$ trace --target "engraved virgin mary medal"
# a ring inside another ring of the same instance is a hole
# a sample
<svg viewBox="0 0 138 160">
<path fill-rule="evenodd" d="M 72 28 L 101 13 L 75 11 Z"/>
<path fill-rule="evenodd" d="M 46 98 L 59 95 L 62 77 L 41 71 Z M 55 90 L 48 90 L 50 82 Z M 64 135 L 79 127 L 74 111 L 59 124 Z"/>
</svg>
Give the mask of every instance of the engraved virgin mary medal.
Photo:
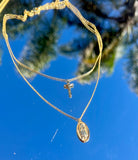
<svg viewBox="0 0 138 160">
<path fill-rule="evenodd" d="M 76 131 L 77 133 L 77 135 L 80 141 L 84 143 L 88 142 L 90 137 L 89 129 L 87 125 L 83 122 L 81 121 L 79 121 L 77 125 Z"/>
</svg>

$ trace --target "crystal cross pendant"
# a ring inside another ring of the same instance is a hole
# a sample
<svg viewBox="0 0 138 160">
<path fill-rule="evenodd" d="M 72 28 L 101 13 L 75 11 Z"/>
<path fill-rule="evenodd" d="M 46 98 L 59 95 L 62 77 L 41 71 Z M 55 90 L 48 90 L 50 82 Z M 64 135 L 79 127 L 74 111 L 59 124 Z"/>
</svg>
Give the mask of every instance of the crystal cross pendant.
<svg viewBox="0 0 138 160">
<path fill-rule="evenodd" d="M 69 81 L 66 82 L 68 83 L 63 86 L 65 87 L 63 88 L 68 89 L 69 97 L 72 98 L 71 89 L 72 87 L 73 89 L 74 85 L 72 82 L 71 85 Z"/>
</svg>

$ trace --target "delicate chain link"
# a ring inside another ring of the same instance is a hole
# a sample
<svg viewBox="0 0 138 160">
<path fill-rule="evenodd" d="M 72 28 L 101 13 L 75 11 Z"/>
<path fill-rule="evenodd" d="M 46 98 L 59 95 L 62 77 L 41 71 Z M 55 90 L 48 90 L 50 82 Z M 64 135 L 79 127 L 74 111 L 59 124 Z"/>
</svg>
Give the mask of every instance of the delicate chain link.
<svg viewBox="0 0 138 160">
<path fill-rule="evenodd" d="M 0 4 L 0 14 L 6 6 L 10 0 L 2 0 L 2 2 Z"/>
</svg>

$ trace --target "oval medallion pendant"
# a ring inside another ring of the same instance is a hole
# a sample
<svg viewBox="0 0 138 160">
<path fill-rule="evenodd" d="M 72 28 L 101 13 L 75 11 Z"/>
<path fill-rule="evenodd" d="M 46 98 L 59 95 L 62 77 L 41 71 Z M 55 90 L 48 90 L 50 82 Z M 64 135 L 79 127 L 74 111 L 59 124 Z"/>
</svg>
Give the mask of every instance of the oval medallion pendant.
<svg viewBox="0 0 138 160">
<path fill-rule="evenodd" d="M 88 142 L 90 137 L 89 129 L 87 125 L 83 122 L 81 121 L 79 121 L 77 125 L 76 131 L 77 133 L 77 135 L 80 141 L 84 143 Z"/>
</svg>

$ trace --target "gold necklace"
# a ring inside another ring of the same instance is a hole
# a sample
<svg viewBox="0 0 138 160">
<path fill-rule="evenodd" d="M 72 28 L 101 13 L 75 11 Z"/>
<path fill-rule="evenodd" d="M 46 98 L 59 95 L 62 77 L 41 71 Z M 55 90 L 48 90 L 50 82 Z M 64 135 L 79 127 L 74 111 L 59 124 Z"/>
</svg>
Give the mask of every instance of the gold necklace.
<svg viewBox="0 0 138 160">
<path fill-rule="evenodd" d="M 38 96 L 49 105 L 56 110 L 62 114 L 76 121 L 77 121 L 77 125 L 76 129 L 77 135 L 81 142 L 86 142 L 89 140 L 90 136 L 89 129 L 88 127 L 82 120 L 83 117 L 91 102 L 97 87 L 100 75 L 100 68 L 101 60 L 103 45 L 101 37 L 95 25 L 90 22 L 83 17 L 77 8 L 70 3 L 69 0 L 65 0 L 61 1 L 60 0 L 56 0 L 55 2 L 50 3 L 46 3 L 46 4 L 33 9 L 34 10 L 29 11 L 25 10 L 23 15 L 8 14 L 4 15 L 3 21 L 2 32 L 6 42 L 11 58 L 17 70 L 22 77 L 25 81 Z M 8 37 L 6 30 L 6 24 L 9 19 L 16 19 L 20 20 L 24 22 L 27 20 L 27 17 L 32 17 L 36 15 L 39 15 L 41 11 L 49 10 L 51 9 L 55 9 L 60 10 L 66 8 L 66 7 L 72 11 L 80 20 L 85 27 L 91 32 L 95 34 L 97 38 L 99 49 L 99 54 L 97 58 L 93 67 L 89 71 L 82 75 L 69 79 L 63 79 L 55 77 L 50 76 L 39 72 L 32 69 L 27 66 L 19 61 L 14 55 L 9 42 Z M 30 71 L 40 75 L 47 78 L 57 81 L 63 82 L 67 83 L 64 86 L 65 89 L 68 89 L 69 97 L 72 98 L 71 89 L 74 85 L 72 82 L 85 77 L 91 74 L 95 68 L 98 62 L 98 75 L 95 87 L 88 103 L 84 109 L 80 117 L 78 118 L 72 116 L 66 113 L 45 99 L 30 83 L 27 79 L 22 73 L 17 65 L 17 64 L 25 68 Z"/>
</svg>

